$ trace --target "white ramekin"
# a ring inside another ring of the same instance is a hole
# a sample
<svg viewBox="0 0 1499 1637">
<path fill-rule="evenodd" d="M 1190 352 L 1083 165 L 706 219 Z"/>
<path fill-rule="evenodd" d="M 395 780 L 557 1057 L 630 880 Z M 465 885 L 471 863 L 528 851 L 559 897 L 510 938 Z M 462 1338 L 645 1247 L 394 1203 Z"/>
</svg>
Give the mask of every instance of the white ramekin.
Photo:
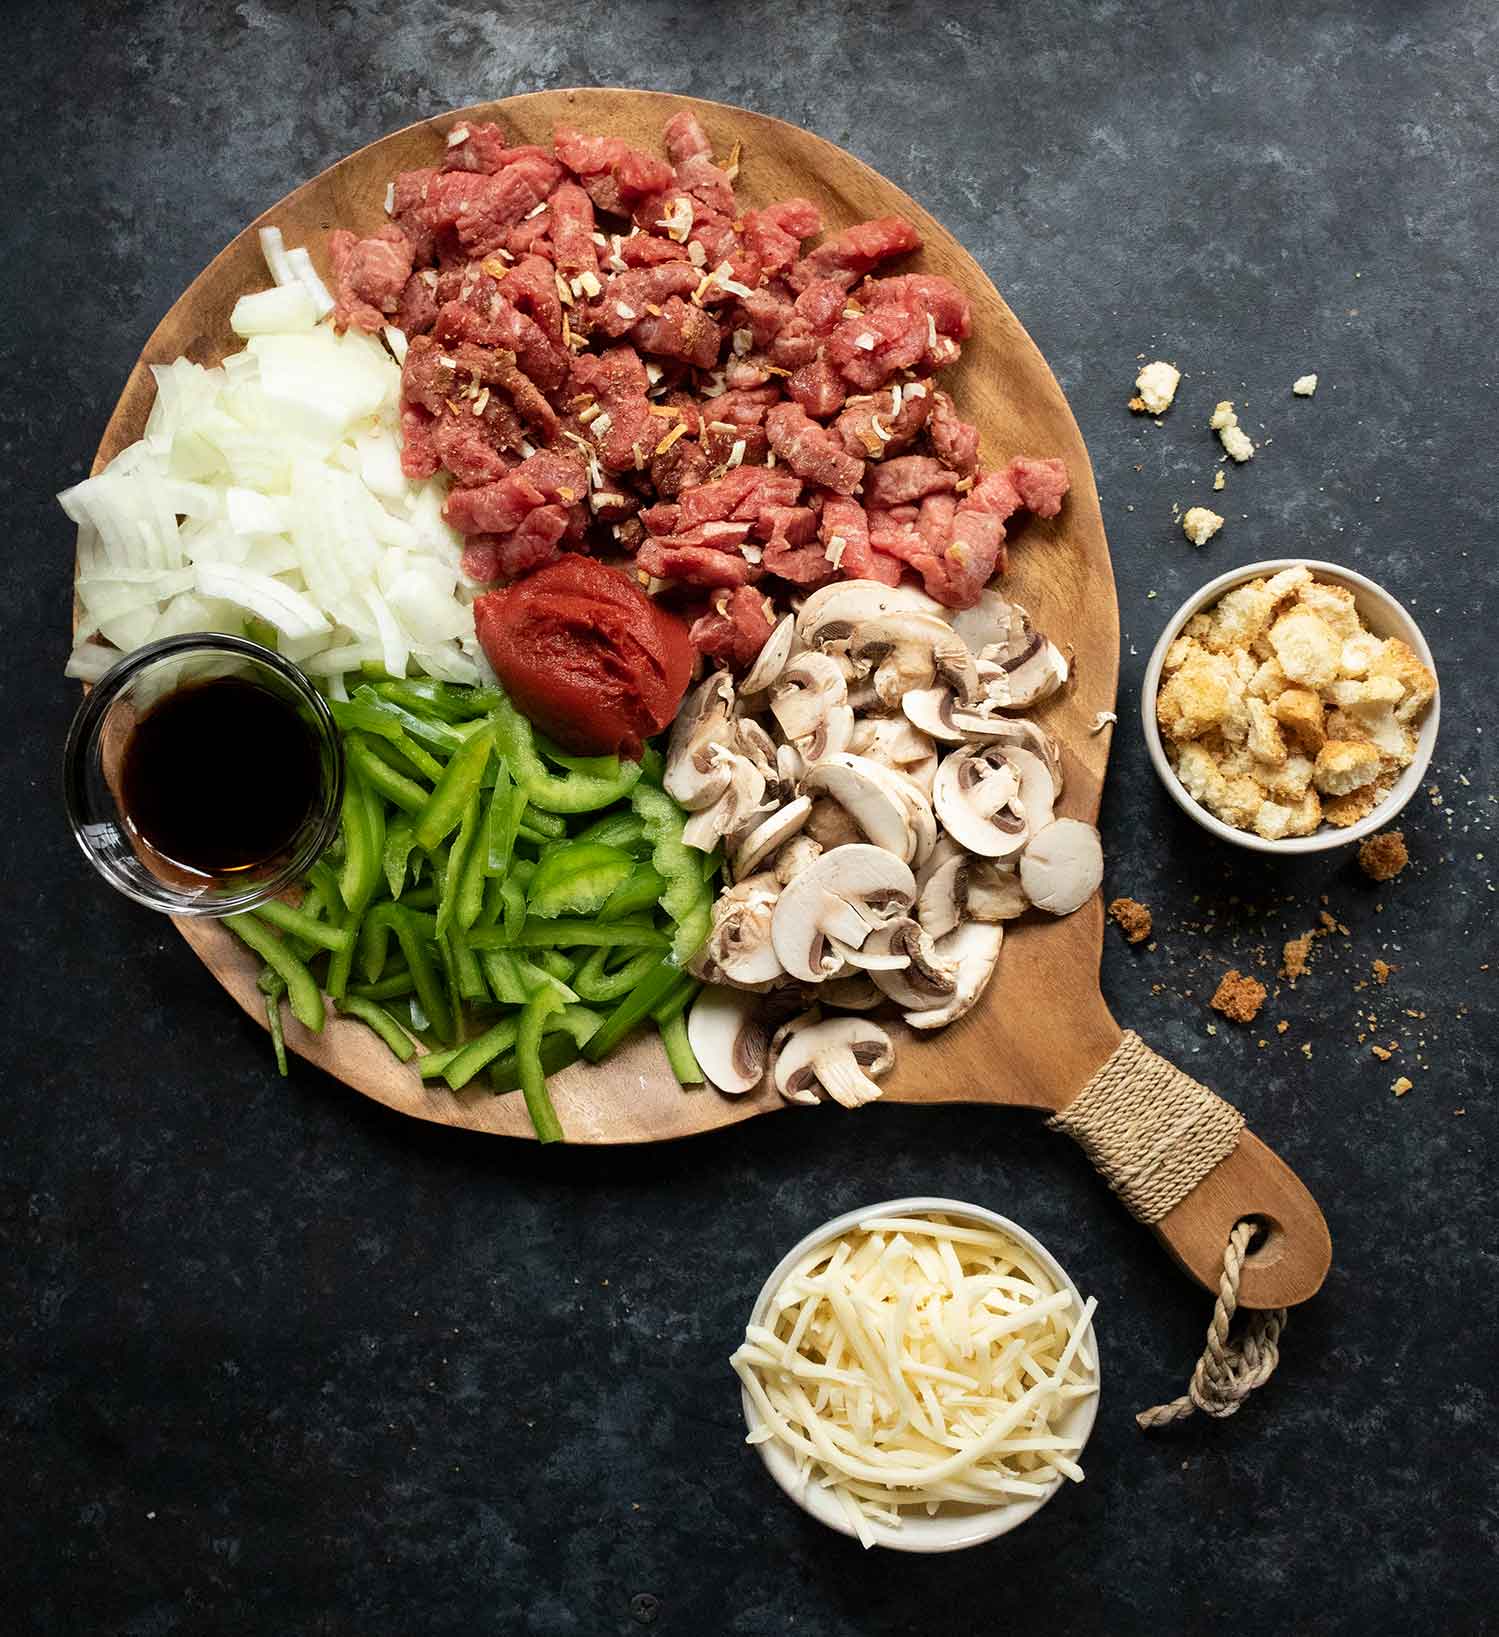
<svg viewBox="0 0 1499 1637">
<path fill-rule="evenodd" d="M 1080 1308 L 1084 1300 L 1067 1273 L 1042 1243 L 1012 1220 L 977 1205 L 935 1197 L 912 1197 L 878 1203 L 842 1214 L 808 1234 L 784 1256 L 765 1283 L 753 1307 L 749 1323 L 762 1324 L 772 1298 L 796 1265 L 810 1252 L 873 1217 L 942 1215 L 1002 1230 L 1031 1252 L 1059 1288 L 1071 1291 Z M 906 1513 L 899 1530 L 874 1522 L 870 1525 L 877 1545 L 915 1553 L 946 1552 L 980 1544 L 1009 1532 L 1035 1514 L 1068 1481 L 1059 1475 L 1050 1491 L 1038 1499 L 1005 1503 L 989 1508 L 942 1508 L 931 1518 L 923 1512 Z M 769 1473 L 788 1496 L 819 1521 L 848 1536 L 855 1534 L 834 1495 L 814 1482 L 799 1489 L 795 1459 L 776 1439 L 755 1446 Z M 1098 1409 L 1100 1370 L 1096 1333 L 1091 1322 L 1085 1335 L 1095 1361 L 1093 1394 L 1074 1400 L 1056 1422 L 1057 1428 L 1083 1448 L 1090 1437 Z M 743 1414 L 750 1432 L 762 1426 L 761 1416 L 747 1393 L 742 1391 Z"/>
<path fill-rule="evenodd" d="M 1183 603 L 1166 625 L 1147 663 L 1141 693 L 1142 726 L 1151 761 L 1166 790 L 1181 808 L 1210 834 L 1235 845 L 1264 853 L 1307 854 L 1339 848 L 1357 842 L 1393 820 L 1421 786 L 1435 747 L 1440 713 L 1440 689 L 1420 724 L 1415 755 L 1382 802 L 1361 820 L 1343 829 L 1325 825 L 1311 835 L 1271 840 L 1222 822 L 1189 795 L 1172 768 L 1164 751 L 1155 711 L 1165 654 L 1190 618 L 1235 586 L 1294 567 L 1305 567 L 1318 579 L 1349 588 L 1362 621 L 1376 637 L 1402 639 L 1428 668 L 1436 671 L 1431 651 L 1419 627 L 1404 606 L 1382 587 L 1362 575 L 1333 563 L 1299 558 L 1262 561 L 1234 569 L 1210 581 Z"/>
</svg>

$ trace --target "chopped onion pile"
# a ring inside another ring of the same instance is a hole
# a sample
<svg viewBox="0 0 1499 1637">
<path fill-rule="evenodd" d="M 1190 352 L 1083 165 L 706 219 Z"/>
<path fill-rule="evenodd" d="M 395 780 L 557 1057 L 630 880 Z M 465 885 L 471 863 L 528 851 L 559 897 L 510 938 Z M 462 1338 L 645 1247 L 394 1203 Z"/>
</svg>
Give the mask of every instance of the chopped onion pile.
<svg viewBox="0 0 1499 1637">
<path fill-rule="evenodd" d="M 985 1507 L 1042 1499 L 1065 1477 L 1081 1482 L 1080 1443 L 1057 1427 L 1075 1401 L 1097 1393 L 1097 1372 L 1089 1326 L 1097 1302 L 1078 1303 L 1021 1244 L 997 1228 L 935 1216 L 865 1220 L 858 1229 L 811 1252 L 774 1293 L 762 1324 L 752 1323 L 731 1361 L 760 1417 L 747 1442 L 780 1441 L 797 1462 L 800 1487 L 813 1480 L 832 1491 L 864 1546 L 876 1543 L 871 1523 L 899 1529 L 903 1509 L 921 1505 L 932 1516 L 943 1502 Z"/>
<path fill-rule="evenodd" d="M 333 304 L 304 250 L 286 251 L 275 228 L 260 235 L 275 287 L 240 298 L 230 320 L 247 345 L 210 370 L 183 358 L 152 369 L 158 392 L 142 439 L 123 450 L 101 473 L 63 492 L 58 499 L 79 528 L 77 594 L 81 615 L 68 675 L 95 681 L 126 651 L 162 637 L 196 631 L 274 630 L 280 651 L 345 698 L 344 674 L 372 664 L 399 678 L 413 669 L 458 684 L 482 680 L 470 604 L 476 589 L 461 578 L 461 539 L 440 517 L 446 481 L 409 481 L 401 474 L 398 409 L 401 369 L 378 339 L 352 331 L 340 337 L 321 321 Z"/>
</svg>

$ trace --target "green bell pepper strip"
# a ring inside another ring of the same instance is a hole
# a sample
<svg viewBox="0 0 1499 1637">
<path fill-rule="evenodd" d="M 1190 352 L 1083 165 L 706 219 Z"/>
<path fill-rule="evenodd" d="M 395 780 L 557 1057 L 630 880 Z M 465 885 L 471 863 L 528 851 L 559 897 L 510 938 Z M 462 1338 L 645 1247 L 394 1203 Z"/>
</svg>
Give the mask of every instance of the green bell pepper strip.
<svg viewBox="0 0 1499 1637">
<path fill-rule="evenodd" d="M 414 828 L 409 818 L 401 817 L 389 826 L 383 851 L 383 871 L 392 898 L 400 899 L 404 886 L 411 852 L 415 846 Z"/>
<path fill-rule="evenodd" d="M 390 936 L 393 931 L 400 944 L 421 1010 L 438 1036 L 447 1043 L 454 1039 L 454 1021 L 428 946 L 437 938 L 434 918 L 386 900 L 374 906 L 365 917 L 360 934 L 360 966 L 370 984 L 380 981 Z"/>
<path fill-rule="evenodd" d="M 474 735 L 454 754 L 417 817 L 414 826 L 417 843 L 430 853 L 463 822 L 471 800 L 477 796 L 482 776 L 493 745 L 492 735 L 482 732 Z"/>
<path fill-rule="evenodd" d="M 661 907 L 678 926 L 672 940 L 672 955 L 679 967 L 687 964 L 711 931 L 713 893 L 701 877 L 701 856 L 681 839 L 686 816 L 663 790 L 642 783 L 631 793 L 632 806 L 644 822 L 645 833 L 653 842 L 652 863 L 668 884 L 659 899 Z"/>
<path fill-rule="evenodd" d="M 323 856 L 314 861 L 307 871 L 308 882 L 321 891 L 323 902 L 332 916 L 338 915 L 346 905 L 339 883 L 339 872 L 334 870 L 327 857 Z"/>
<path fill-rule="evenodd" d="M 633 864 L 628 854 L 599 843 L 564 843 L 541 859 L 527 890 L 528 914 L 545 920 L 568 914 L 594 915 L 632 872 Z"/>
<path fill-rule="evenodd" d="M 383 976 L 377 983 L 353 985 L 348 992 L 358 998 L 379 1002 L 401 998 L 415 991 L 414 980 L 408 970 L 404 970 Z"/>
<path fill-rule="evenodd" d="M 504 1005 L 521 1006 L 541 987 L 553 988 L 565 1002 L 575 1002 L 580 997 L 566 982 L 548 972 L 540 965 L 507 951 L 483 951 L 478 957 L 495 1000 Z"/>
<path fill-rule="evenodd" d="M 672 1019 L 680 1016 L 702 987 L 699 980 L 683 973 L 676 985 L 652 1011 L 652 1020 L 663 1029 Z"/>
<path fill-rule="evenodd" d="M 630 875 L 624 879 L 598 911 L 598 919 L 605 922 L 646 910 L 658 902 L 668 883 L 658 870 L 650 863 L 637 863 Z"/>
<path fill-rule="evenodd" d="M 554 839 L 533 828 L 523 819 L 517 829 L 517 840 L 526 842 L 542 848 Z"/>
<path fill-rule="evenodd" d="M 431 781 L 421 767 L 411 760 L 397 747 L 381 737 L 361 735 L 374 758 L 396 773 L 427 788 Z"/>
<path fill-rule="evenodd" d="M 507 927 L 476 927 L 470 935 L 470 941 L 476 950 L 493 949 L 599 947 L 667 950 L 670 942 L 664 933 L 641 921 L 622 921 L 605 924 L 574 918 L 558 918 L 554 920 L 528 920 L 513 932 Z"/>
<path fill-rule="evenodd" d="M 271 967 L 265 966 L 257 978 L 257 986 L 264 996 L 268 1027 L 272 1042 L 278 1073 L 283 1079 L 288 1076 L 288 1064 L 281 1013 L 281 1002 L 287 991 L 287 983 Z"/>
<path fill-rule="evenodd" d="M 397 772 L 379 757 L 368 742 L 355 733 L 344 738 L 346 766 L 353 766 L 379 794 L 396 806 L 413 813 L 421 812 L 428 804 L 429 794 L 418 782 Z"/>
<path fill-rule="evenodd" d="M 701 870 L 702 881 L 711 885 L 718 873 L 723 863 L 723 849 L 721 843 L 710 852 L 703 855 Z"/>
<path fill-rule="evenodd" d="M 640 763 L 643 778 L 652 784 L 659 786 L 663 783 L 665 772 L 665 760 L 660 750 L 654 745 L 648 742 L 643 747 Z"/>
<path fill-rule="evenodd" d="M 404 761 L 432 782 L 441 775 L 442 764 L 406 731 L 402 713 L 378 698 L 367 688 L 361 688 L 352 701 L 330 701 L 330 709 L 339 728 L 345 732 L 358 731 L 384 741 L 397 751 Z"/>
<path fill-rule="evenodd" d="M 567 983 L 573 976 L 578 963 L 558 948 L 542 948 L 537 951 L 535 962 L 552 978 L 562 983 Z"/>
<path fill-rule="evenodd" d="M 350 995 L 338 1003 L 338 1010 L 363 1022 L 379 1036 L 401 1062 L 408 1062 L 416 1053 L 416 1045 L 387 1010 L 373 1001 Z"/>
<path fill-rule="evenodd" d="M 581 774 L 588 777 L 611 780 L 617 777 L 620 769 L 620 758 L 616 755 L 584 756 L 568 752 L 533 725 L 533 743 L 543 758 L 569 772 Z"/>
<path fill-rule="evenodd" d="M 684 1086 L 704 1083 L 705 1077 L 688 1041 L 685 1019 L 678 1013 L 663 1025 L 659 1025 L 660 1034 L 669 1064 L 679 1083 Z"/>
<path fill-rule="evenodd" d="M 546 1088 L 546 1074 L 540 1055 L 544 1023 L 554 1013 L 562 1011 L 564 1003 L 552 990 L 542 989 L 530 999 L 522 1011 L 515 1044 L 516 1062 L 523 1096 L 538 1139 L 542 1143 L 564 1141 L 564 1135 Z"/>
<path fill-rule="evenodd" d="M 663 956 L 632 993 L 618 1004 L 583 1049 L 591 1062 L 598 1062 L 634 1028 L 646 1018 L 654 1006 L 666 997 L 681 974 L 668 956 Z"/>
<path fill-rule="evenodd" d="M 282 932 L 321 949 L 338 952 L 352 946 L 353 936 L 349 929 L 316 919 L 304 910 L 293 908 L 273 898 L 257 906 L 255 913 Z"/>
<path fill-rule="evenodd" d="M 616 951 L 608 947 L 598 947 L 584 962 L 571 981 L 583 1002 L 600 1004 L 617 1000 L 630 993 L 656 964 L 659 958 L 655 951 L 648 949 L 634 955 L 615 971 L 607 971 L 607 963 Z"/>
<path fill-rule="evenodd" d="M 517 938 L 524 926 L 526 915 L 526 900 L 524 886 L 513 870 L 500 885 L 503 904 L 503 914 L 502 931 L 507 944 Z"/>
<path fill-rule="evenodd" d="M 437 928 L 440 935 L 447 932 L 457 919 L 460 893 L 470 853 L 474 851 L 481 810 L 481 796 L 476 784 L 468 795 L 456 836 L 444 862 L 437 914 Z"/>
<path fill-rule="evenodd" d="M 324 1004 L 322 995 L 309 969 L 255 912 L 249 911 L 224 918 L 224 924 L 255 952 L 286 983 L 293 1016 L 312 1032 L 321 1032 L 324 1022 Z"/>
<path fill-rule="evenodd" d="M 579 842 L 597 842 L 624 850 L 639 858 L 648 857 L 652 844 L 645 838 L 643 821 L 633 812 L 621 811 L 606 815 L 590 824 L 573 838 Z"/>
<path fill-rule="evenodd" d="M 503 760 L 498 760 L 496 778 L 488 810 L 485 829 L 486 843 L 485 874 L 491 878 L 503 877 L 509 868 L 520 823 L 526 804 L 525 793 L 516 787 Z"/>
<path fill-rule="evenodd" d="M 542 1068 L 548 1077 L 570 1066 L 582 1056 L 582 1050 L 570 1036 L 564 1033 L 544 1034 L 540 1051 Z M 520 1079 L 513 1049 L 496 1061 L 490 1077 L 490 1086 L 493 1093 L 500 1094 L 519 1089 Z"/>
<path fill-rule="evenodd" d="M 385 803 L 359 771 L 348 768 L 346 791 L 354 791 L 354 805 L 344 804 L 345 861 L 338 881 L 340 895 L 348 911 L 341 921 L 350 941 L 343 950 L 335 951 L 330 962 L 325 989 L 337 1001 L 345 995 L 349 983 L 360 922 L 380 888 L 386 831 Z"/>
<path fill-rule="evenodd" d="M 488 713 L 497 701 L 497 690 L 457 686 L 433 680 L 408 680 L 379 682 L 373 685 L 376 694 L 417 714 L 433 717 L 453 723 L 460 723 Z"/>
<path fill-rule="evenodd" d="M 352 706 L 365 708 L 372 716 L 378 715 L 387 726 L 371 730 L 388 737 L 391 723 L 407 736 L 445 757 L 458 748 L 465 736 L 464 730 L 429 712 L 409 709 L 397 701 L 381 697 L 372 685 L 364 685 L 355 690 L 350 702 Z"/>
<path fill-rule="evenodd" d="M 401 901 L 404 906 L 416 910 L 436 910 L 439 900 L 438 888 L 427 886 L 413 889 L 405 893 Z"/>
<path fill-rule="evenodd" d="M 521 827 L 533 832 L 549 841 L 561 840 L 567 836 L 566 820 L 558 815 L 535 808 L 528 804 L 521 817 Z"/>
<path fill-rule="evenodd" d="M 628 795 L 641 777 L 638 763 L 623 762 L 615 778 L 604 778 L 571 772 L 558 776 L 548 771 L 536 747 L 532 726 L 501 693 L 491 712 L 497 750 L 532 806 L 551 813 L 572 814 L 600 809 Z"/>
<path fill-rule="evenodd" d="M 459 995 L 465 1001 L 484 1001 L 488 999 L 489 990 L 477 956 L 468 943 L 463 931 L 455 926 L 447 935 L 451 947 Z"/>
<path fill-rule="evenodd" d="M 436 942 L 443 983 L 443 990 L 454 1025 L 453 1031 L 445 1037 L 450 1043 L 459 1036 L 457 1021 L 463 1017 L 463 1003 L 455 953 L 448 933 L 438 934 Z"/>
<path fill-rule="evenodd" d="M 441 1071 L 451 1090 L 459 1090 L 504 1052 L 514 1046 L 517 1037 L 519 1025 L 517 1018 L 511 1017 L 502 1020 L 485 1032 L 461 1046 Z"/>
<path fill-rule="evenodd" d="M 476 802 L 476 816 L 474 830 L 465 853 L 455 900 L 454 915 L 458 930 L 466 931 L 473 927 L 479 919 L 483 909 L 486 878 L 487 847 L 483 824 L 479 816 Z"/>
<path fill-rule="evenodd" d="M 463 1047 L 453 1047 L 427 1053 L 419 1058 L 415 1065 L 421 1078 L 425 1080 L 435 1078 L 443 1074 L 447 1066 Z"/>
</svg>

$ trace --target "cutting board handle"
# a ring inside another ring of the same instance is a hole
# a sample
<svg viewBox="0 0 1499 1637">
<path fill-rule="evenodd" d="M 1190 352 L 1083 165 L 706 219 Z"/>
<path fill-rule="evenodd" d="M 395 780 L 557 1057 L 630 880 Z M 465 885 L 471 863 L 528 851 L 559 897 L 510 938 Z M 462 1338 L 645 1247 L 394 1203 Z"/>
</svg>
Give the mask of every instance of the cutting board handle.
<svg viewBox="0 0 1499 1637">
<path fill-rule="evenodd" d="M 1248 1218 L 1262 1229 L 1244 1260 L 1238 1302 L 1248 1310 L 1288 1307 L 1310 1299 L 1321 1286 L 1331 1263 L 1331 1238 L 1319 1207 L 1297 1175 L 1245 1126 L 1238 1111 L 1127 1031 L 1077 1095 L 1050 1122 L 1077 1140 L 1132 1213 L 1152 1228 L 1180 1264 L 1206 1287 L 1216 1291 L 1230 1234 L 1237 1223 Z"/>
</svg>

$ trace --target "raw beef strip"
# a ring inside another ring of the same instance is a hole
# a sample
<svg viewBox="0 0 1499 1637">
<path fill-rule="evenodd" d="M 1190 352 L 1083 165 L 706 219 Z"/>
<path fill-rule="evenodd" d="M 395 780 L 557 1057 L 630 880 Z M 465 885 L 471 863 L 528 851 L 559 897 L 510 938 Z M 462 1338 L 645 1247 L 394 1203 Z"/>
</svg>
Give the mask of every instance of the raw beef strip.
<svg viewBox="0 0 1499 1637">
<path fill-rule="evenodd" d="M 1056 516 L 1070 485 L 1064 462 L 1054 457 L 1046 458 L 1017 457 L 1011 461 L 1007 474 L 1025 506 L 1038 517 L 1049 518 Z"/>
<path fill-rule="evenodd" d="M 434 325 L 433 336 L 438 342 L 469 341 L 481 346 L 502 348 L 512 352 L 522 371 L 543 391 L 555 391 L 567 377 L 570 365 L 568 352 L 554 344 L 536 322 L 496 294 L 486 315 L 482 315 L 466 304 L 450 301 L 441 307 Z"/>
<path fill-rule="evenodd" d="M 957 483 L 955 475 L 930 456 L 908 455 L 888 460 L 870 468 L 865 484 L 864 503 L 870 509 L 886 509 L 914 502 L 929 494 L 952 491 Z"/>
<path fill-rule="evenodd" d="M 761 595 L 746 585 L 735 589 L 726 596 L 714 599 L 711 611 L 692 623 L 689 634 L 694 647 L 707 657 L 720 659 L 732 667 L 741 670 L 747 668 L 759 654 L 774 627 Z"/>
<path fill-rule="evenodd" d="M 506 534 L 483 534 L 470 537 L 465 545 L 462 560 L 463 573 L 471 580 L 484 582 L 514 578 L 530 572 L 556 557 L 568 523 L 566 509 L 557 505 L 544 505 L 532 510 L 513 532 Z"/>
<path fill-rule="evenodd" d="M 933 397 L 931 390 L 920 383 L 911 382 L 873 394 L 850 399 L 833 426 L 848 453 L 872 461 L 880 461 L 899 454 L 913 442 L 932 413 Z M 900 408 L 895 407 L 898 395 Z"/>
<path fill-rule="evenodd" d="M 438 305 L 434 292 L 437 276 L 431 269 L 424 269 L 411 275 L 403 288 L 396 312 L 392 321 L 409 339 L 427 332 L 435 321 Z"/>
<path fill-rule="evenodd" d="M 800 255 L 802 241 L 820 232 L 822 227 L 821 216 L 817 206 L 804 198 L 795 197 L 761 209 L 746 212 L 743 219 L 743 241 L 746 249 L 758 258 L 765 273 L 774 278 L 796 262 Z"/>
<path fill-rule="evenodd" d="M 660 440 L 657 419 L 651 415 L 646 393 L 648 378 L 638 354 L 630 346 L 615 346 L 599 355 L 582 354 L 574 359 L 572 367 L 572 391 L 593 394 L 610 418 L 603 433 L 598 432 L 599 420 L 592 421 L 588 434 L 598 452 L 601 464 L 612 473 L 644 466 Z"/>
<path fill-rule="evenodd" d="M 680 296 L 670 296 L 658 315 L 643 314 L 631 329 L 631 338 L 641 350 L 656 356 L 674 358 L 703 369 L 711 369 L 717 361 L 722 343 L 721 333 L 715 320 L 701 308 L 682 300 Z"/>
<path fill-rule="evenodd" d="M 671 501 L 685 490 L 702 484 L 710 471 L 710 461 L 701 443 L 688 434 L 675 440 L 666 451 L 653 455 L 650 464 L 651 483 L 656 493 Z M 677 423 L 662 423 L 673 426 Z"/>
<path fill-rule="evenodd" d="M 711 588 L 744 586 L 759 578 L 762 571 L 749 563 L 740 555 L 701 545 L 672 546 L 669 541 L 651 537 L 641 545 L 635 559 L 637 566 L 653 576 Z"/>
<path fill-rule="evenodd" d="M 425 206 L 429 184 L 439 174 L 436 168 L 423 168 L 398 173 L 392 180 L 390 215 L 393 223 L 401 229 L 413 247 L 415 265 L 426 265 L 432 260 L 435 250 L 433 229 L 427 218 Z"/>
<path fill-rule="evenodd" d="M 347 230 L 335 229 L 329 236 L 328 246 L 336 294 L 332 323 L 341 332 L 352 327 L 376 333 L 392 320 L 413 266 L 413 247 L 399 227 L 388 223 L 368 238 L 360 239 Z"/>
<path fill-rule="evenodd" d="M 403 402 L 400 411 L 401 435 L 401 464 L 403 473 L 407 478 L 419 481 L 433 476 L 439 469 L 441 462 L 432 438 L 433 417 L 419 405 Z"/>
<path fill-rule="evenodd" d="M 824 358 L 817 358 L 795 370 L 787 381 L 787 390 L 791 398 L 796 402 L 813 418 L 823 420 L 837 413 L 844 401 L 845 389 L 833 367 Z"/>
<path fill-rule="evenodd" d="M 432 442 L 444 467 L 460 486 L 474 486 L 495 482 L 506 476 L 509 466 L 492 442 L 480 420 L 473 416 L 465 405 L 459 413 L 446 413 L 437 417 L 431 428 Z"/>
<path fill-rule="evenodd" d="M 678 260 L 627 271 L 610 279 L 590 315 L 594 330 L 612 338 L 623 335 L 648 314 L 648 307 L 662 305 L 672 296 L 686 295 L 695 290 L 702 277 L 701 271 L 685 260 Z"/>
<path fill-rule="evenodd" d="M 550 233 L 557 270 L 570 277 L 587 271 L 597 276 L 599 272 L 598 250 L 593 240 L 595 221 L 592 201 L 576 183 L 567 181 L 560 183 L 549 198 Z"/>
<path fill-rule="evenodd" d="M 697 200 L 719 214 L 731 217 L 737 209 L 732 186 L 726 174 L 713 163 L 711 144 L 691 110 L 683 110 L 668 121 L 664 131 L 664 146 L 675 169 L 677 185 Z"/>
<path fill-rule="evenodd" d="M 712 467 L 726 467 L 733 458 L 737 445 L 744 445 L 734 469 L 741 465 L 754 467 L 763 465 L 768 452 L 768 441 L 762 426 L 741 427 L 722 421 L 704 423 L 702 435 L 703 448 Z"/>
<path fill-rule="evenodd" d="M 928 436 L 933 452 L 941 462 L 962 476 L 973 475 L 977 466 L 979 435 L 977 428 L 959 419 L 953 399 L 945 391 L 935 390 L 932 396 L 932 407 L 928 428 Z"/>
<path fill-rule="evenodd" d="M 510 270 L 501 287 L 505 298 L 520 312 L 533 320 L 555 346 L 562 345 L 562 307 L 557 287 L 556 275 L 552 264 L 540 256 L 532 255 L 517 262 Z"/>
<path fill-rule="evenodd" d="M 799 403 L 781 403 L 772 408 L 766 416 L 766 429 L 772 450 L 801 478 L 843 494 L 849 494 L 863 477 L 863 463 L 845 453 L 841 445 L 829 430 L 809 418 Z"/>
<path fill-rule="evenodd" d="M 443 171 L 464 171 L 480 173 L 492 173 L 498 170 L 503 162 L 501 156 L 506 147 L 506 136 L 498 125 L 491 123 L 474 123 L 464 120 L 455 123 L 448 133 L 442 167 Z"/>
<path fill-rule="evenodd" d="M 617 138 L 586 135 L 566 124 L 554 127 L 553 146 L 558 160 L 577 176 L 596 207 L 627 216 L 633 201 L 670 187 L 674 178 L 670 165 Z"/>
<path fill-rule="evenodd" d="M 512 473 L 497 482 L 473 488 L 455 489 L 449 493 L 443 508 L 443 516 L 450 525 L 465 535 L 490 533 L 505 534 L 513 532 L 532 511 L 547 503 L 543 492 L 524 477 Z"/>
<path fill-rule="evenodd" d="M 928 336 L 926 314 L 902 307 L 890 306 L 857 314 L 841 323 L 827 340 L 823 356 L 852 385 L 868 392 L 880 389 L 896 372 L 916 365 L 927 352 Z"/>
<path fill-rule="evenodd" d="M 732 519 L 754 520 L 766 507 L 793 507 L 801 494 L 802 482 L 793 473 L 777 469 L 740 466 L 721 477 L 683 493 L 680 503 L 681 527 L 690 528 L 704 523 Z"/>
<path fill-rule="evenodd" d="M 869 520 L 862 506 L 852 498 L 828 497 L 822 507 L 819 530 L 820 539 L 830 561 L 842 577 L 852 579 L 876 577 L 875 555 L 871 548 Z"/>
<path fill-rule="evenodd" d="M 793 287 L 800 292 L 817 279 L 834 279 L 846 291 L 881 261 L 920 249 L 921 240 L 914 228 L 901 217 L 889 216 L 853 225 L 827 240 L 791 268 L 786 276 Z"/>
<path fill-rule="evenodd" d="M 701 412 L 705 422 L 719 421 L 742 427 L 758 426 L 764 422 L 767 412 L 780 398 L 780 388 L 774 385 L 763 387 L 726 392 L 703 402 Z"/>
<path fill-rule="evenodd" d="M 859 293 L 859 300 L 867 310 L 889 305 L 917 308 L 930 315 L 939 334 L 959 340 L 967 339 L 971 333 L 971 306 L 967 297 L 952 281 L 941 275 L 913 274 L 868 281 Z"/>
</svg>

